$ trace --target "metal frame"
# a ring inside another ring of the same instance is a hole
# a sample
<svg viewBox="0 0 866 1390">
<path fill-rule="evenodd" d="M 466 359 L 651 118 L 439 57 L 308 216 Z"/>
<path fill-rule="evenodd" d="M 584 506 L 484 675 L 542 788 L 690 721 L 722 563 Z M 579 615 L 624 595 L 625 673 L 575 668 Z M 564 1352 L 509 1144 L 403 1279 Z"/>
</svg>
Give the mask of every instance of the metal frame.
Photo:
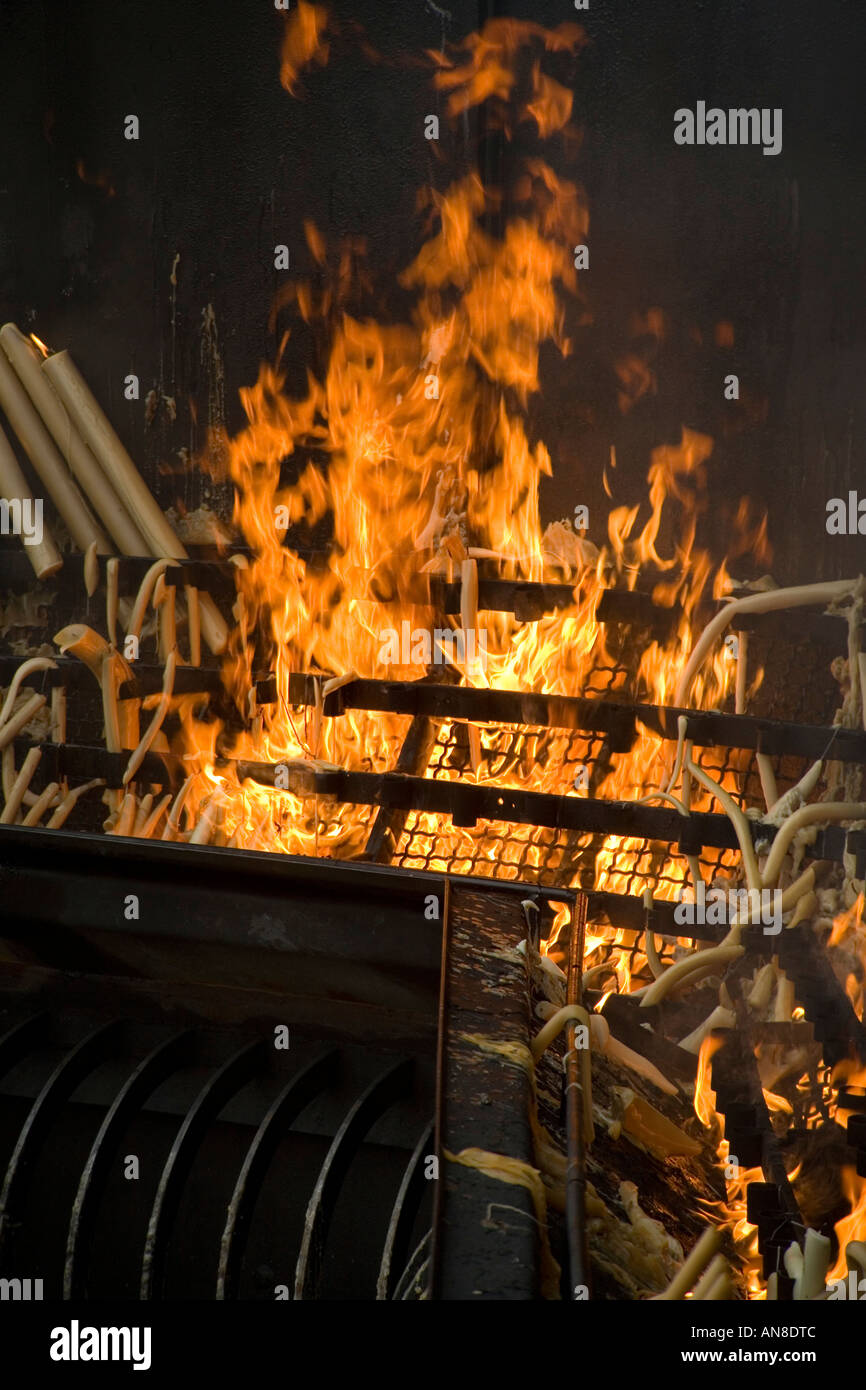
<svg viewBox="0 0 866 1390">
<path fill-rule="evenodd" d="M 665 740 L 677 740 L 679 718 L 687 719 L 686 737 L 697 746 L 752 750 L 771 756 L 796 756 L 813 760 L 830 757 L 838 762 L 866 762 L 866 731 L 804 724 L 739 714 L 547 694 L 461 687 L 425 681 L 405 682 L 356 679 L 332 692 L 322 701 L 324 717 L 337 717 L 349 710 L 390 713 L 485 724 L 528 726 L 603 734 L 611 752 L 629 752 L 637 735 L 638 720 Z M 290 676 L 289 699 L 293 705 L 316 705 L 316 682 L 313 676 L 298 674 Z M 272 682 L 257 682 L 258 698 L 262 704 L 272 692 Z"/>
</svg>

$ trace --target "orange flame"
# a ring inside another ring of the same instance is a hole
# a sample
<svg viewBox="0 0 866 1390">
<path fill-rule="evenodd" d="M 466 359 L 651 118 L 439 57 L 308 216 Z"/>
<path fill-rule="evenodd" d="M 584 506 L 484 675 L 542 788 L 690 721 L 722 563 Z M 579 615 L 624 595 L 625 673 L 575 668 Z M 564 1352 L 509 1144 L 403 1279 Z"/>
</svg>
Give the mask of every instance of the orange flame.
<svg viewBox="0 0 866 1390">
<path fill-rule="evenodd" d="M 844 1194 L 851 1207 L 849 1214 L 836 1223 L 834 1228 L 839 1244 L 839 1252 L 837 1260 L 828 1277 L 828 1282 L 845 1277 L 847 1272 L 845 1254 L 846 1246 L 852 1242 L 866 1240 L 866 1180 L 859 1176 L 853 1166 L 845 1166 L 842 1171 L 842 1177 Z"/>
<path fill-rule="evenodd" d="M 534 40 L 541 39 L 547 51 L 577 53 L 586 41 L 585 34 L 579 25 L 566 22 L 551 31 L 534 22 L 507 18 L 489 19 L 480 32 L 469 35 L 458 47 L 469 55 L 459 67 L 448 57 L 431 51 L 430 57 L 441 67 L 434 77 L 434 86 L 451 93 L 446 106 L 452 118 L 492 98 L 505 102 L 511 96 L 518 78 L 516 59 L 519 51 Z M 541 74 L 540 67 L 536 64 L 533 100 L 526 110 L 537 119 L 542 136 L 563 126 L 571 114 L 571 94 Z"/>
<path fill-rule="evenodd" d="M 698 1118 L 704 1126 L 710 1129 L 715 1128 L 719 1123 L 715 1105 L 715 1095 L 711 1087 L 711 1069 L 710 1065 L 712 1058 L 723 1044 L 724 1039 L 711 1033 L 704 1038 L 700 1048 L 694 1095 L 694 1109 Z"/>
<path fill-rule="evenodd" d="M 291 95 L 296 95 L 297 79 L 304 68 L 314 62 L 324 65 L 328 62 L 329 46 L 324 40 L 323 36 L 328 24 L 328 11 L 324 6 L 310 3 L 306 0 L 298 0 L 297 8 L 287 16 L 281 55 L 280 82 Z"/>
<path fill-rule="evenodd" d="M 834 919 L 832 931 L 827 943 L 830 948 L 841 946 L 851 934 L 864 927 L 863 913 L 864 903 L 864 896 L 861 892 L 856 899 L 852 906 L 836 916 Z"/>
<path fill-rule="evenodd" d="M 183 729 L 176 743 L 194 779 L 185 814 L 192 825 L 215 793 L 225 800 L 223 840 L 246 848 L 345 857 L 362 852 L 373 811 L 238 781 L 230 758 L 281 764 L 315 757 L 351 770 L 392 770 L 408 724 L 405 718 L 356 711 L 325 720 L 320 709 L 292 709 L 288 682 L 297 671 L 406 680 L 425 676 L 430 658 L 422 645 L 389 656 L 383 633 L 428 631 L 444 620 L 420 600 L 414 583 L 424 572 L 459 579 L 463 560 L 478 556 L 503 577 L 573 585 L 574 605 L 530 622 L 500 612 L 477 615 L 488 653 L 483 671 L 454 662 L 464 683 L 577 696 L 603 688 L 660 704 L 668 700 L 691 645 L 697 604 L 721 579 L 694 541 L 713 441 L 693 431 L 653 452 L 649 473 L 649 514 L 619 508 L 611 514 L 607 542 L 593 547 L 566 521 L 542 528 L 537 494 L 553 463 L 543 442 L 530 439 L 525 407 L 540 387 L 539 361 L 545 344 L 570 353 L 564 299 L 577 289 L 573 249 L 588 233 L 588 215 L 582 191 L 535 155 L 526 160 L 512 191 L 513 214 L 496 237 L 485 219 L 496 197 L 474 173 L 427 195 L 427 238 L 399 281 L 412 306 L 401 321 L 376 321 L 343 311 L 348 281 L 364 271 L 357 246 L 334 257 L 312 223 L 304 231 L 326 288 L 295 282 L 283 297 L 324 340 L 324 371 L 291 397 L 281 368 L 262 366 L 257 384 L 241 392 L 248 425 L 228 446 L 228 468 L 236 489 L 235 521 L 251 550 L 249 564 L 238 571 L 235 623 L 224 680 L 246 721 L 241 731 L 199 722 L 194 699 L 176 702 Z M 546 829 L 509 826 L 504 841 L 495 823 L 460 829 L 443 817 L 418 812 L 407 823 L 418 855 L 403 853 L 406 865 L 520 876 L 552 869 L 565 884 L 577 883 L 582 851 L 592 848 L 596 886 L 627 893 L 647 848 L 640 839 L 572 837 L 567 858 Z M 434 80 L 457 113 L 493 94 L 523 102 L 528 80 L 539 131 L 562 130 L 571 113 L 570 95 L 543 72 L 544 53 L 576 53 L 585 40 L 576 24 L 549 31 L 534 23 L 495 19 L 461 45 L 457 59 L 441 58 Z M 574 796 L 574 735 L 568 731 L 445 727 L 434 755 L 437 777 L 454 781 L 465 775 L 445 748 L 448 738 L 470 743 L 476 777 L 512 787 Z M 650 642 L 628 672 L 596 619 L 597 604 L 611 583 L 633 588 L 648 566 L 656 578 L 656 599 L 679 610 L 669 642 Z M 667 744 L 643 728 L 632 749 L 604 769 L 592 794 L 632 800 L 658 784 L 666 770 Z M 325 58 L 326 11 L 301 3 L 286 28 L 282 81 L 291 91 L 304 64 Z M 733 674 L 721 651 L 695 684 L 696 702 L 709 706 L 723 699 Z M 675 897 L 685 877 L 682 859 L 654 862 L 659 896 Z M 249 690 L 262 668 L 274 671 L 276 703 L 251 710 Z M 621 988 L 630 989 L 629 947 L 609 935 Z M 291 538 L 324 526 L 331 539 L 314 558 Z M 518 77 L 517 52 L 528 42 L 535 50 Z M 708 794 L 693 786 L 693 808 L 709 806 Z M 663 333 L 661 315 L 652 311 L 652 331 Z"/>
</svg>

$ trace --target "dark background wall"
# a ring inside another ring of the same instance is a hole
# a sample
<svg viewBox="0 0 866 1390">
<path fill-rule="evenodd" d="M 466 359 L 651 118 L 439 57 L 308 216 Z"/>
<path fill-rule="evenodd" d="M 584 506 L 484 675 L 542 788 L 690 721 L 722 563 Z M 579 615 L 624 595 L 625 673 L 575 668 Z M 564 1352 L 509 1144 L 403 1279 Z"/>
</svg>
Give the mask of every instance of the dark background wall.
<svg viewBox="0 0 866 1390">
<path fill-rule="evenodd" d="M 207 490 L 183 465 L 178 451 L 202 448 L 206 423 L 224 408 L 230 430 L 242 422 L 237 390 L 255 380 L 259 360 L 272 358 L 285 316 L 268 328 L 271 303 L 287 276 L 315 274 L 301 228 L 310 217 L 333 246 L 341 236 L 363 237 L 374 291 L 365 308 L 396 313 L 395 277 L 418 245 L 417 190 L 431 181 L 443 188 L 474 157 L 480 136 L 475 118 L 444 129 L 438 147 L 423 139 L 423 117 L 437 107 L 422 54 L 468 33 L 494 11 L 548 23 L 582 21 L 591 40 L 574 76 L 575 114 L 585 134 L 579 150 L 550 154 L 560 172 L 582 183 L 589 197 L 591 269 L 581 284 L 591 322 L 574 330 L 575 352 L 565 362 L 545 353 L 545 389 L 531 420 L 551 449 L 556 474 L 542 495 L 547 520 L 589 501 L 598 540 L 607 506 L 599 481 L 612 442 L 617 446 L 616 503 L 640 500 L 650 449 L 690 426 L 715 437 L 704 537 L 718 550 L 725 548 L 727 507 L 745 491 L 768 510 L 779 580 L 827 578 L 863 568 L 863 539 L 826 537 L 825 501 L 866 481 L 864 466 L 866 139 L 860 105 L 866 15 L 856 0 L 726 0 L 594 0 L 585 14 L 563 0 L 453 0 L 434 8 L 423 0 L 335 0 L 331 61 L 302 78 L 303 99 L 294 101 L 278 83 L 282 17 L 267 0 L 0 0 L 0 314 L 58 347 L 68 345 L 162 500 L 194 505 Z M 673 112 L 696 103 L 784 108 L 784 147 L 776 158 L 753 148 L 679 148 L 673 142 Z M 656 385 L 625 414 L 618 408 L 615 363 L 629 351 L 650 365 Z M 661 307 L 668 326 L 663 343 L 634 335 L 634 314 Z M 212 305 L 225 381 L 201 325 L 207 305 Z M 302 333 L 293 339 L 292 371 L 317 361 Z M 163 399 L 149 424 L 143 398 L 153 388 L 176 402 L 175 420 Z M 722 379 L 731 370 L 740 376 L 742 401 L 724 402 Z M 274 272 L 273 246 L 289 244 L 293 270 Z M 123 400 L 125 373 L 141 376 L 142 401 Z M 133 112 L 142 122 L 139 142 L 123 139 L 123 118 Z M 734 347 L 715 345 L 719 321 L 733 324 Z M 360 49 L 361 28 L 381 57 L 371 62 Z M 508 160 L 532 146 L 525 129 Z"/>
</svg>

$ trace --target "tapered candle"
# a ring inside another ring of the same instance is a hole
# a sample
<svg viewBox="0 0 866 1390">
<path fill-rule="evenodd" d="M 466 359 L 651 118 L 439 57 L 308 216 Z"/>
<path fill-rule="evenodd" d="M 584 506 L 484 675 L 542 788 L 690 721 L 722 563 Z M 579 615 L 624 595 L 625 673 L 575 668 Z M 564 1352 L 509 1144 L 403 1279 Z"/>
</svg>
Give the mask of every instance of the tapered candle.
<svg viewBox="0 0 866 1390">
<path fill-rule="evenodd" d="M 62 566 L 62 557 L 43 522 L 41 499 L 37 505 L 5 433 L 0 429 L 0 519 L 7 533 L 11 526 L 20 534 L 27 555 L 38 579 L 43 579 L 57 572 Z"/>
<path fill-rule="evenodd" d="M 71 418 L 142 531 L 152 554 L 158 557 L 188 558 L 187 552 L 174 532 L 93 394 L 67 352 L 63 350 L 47 357 L 40 368 L 53 386 Z M 227 625 L 212 598 L 203 593 L 200 597 L 201 630 L 210 649 L 217 654 L 224 650 L 228 636 Z"/>
<path fill-rule="evenodd" d="M 0 346 L 14 369 L 38 413 L 70 467 L 77 481 L 121 553 L 128 555 L 149 554 L 143 535 L 126 510 L 90 449 L 85 444 L 50 382 L 41 372 L 41 355 L 13 323 L 7 323 L 0 331 Z"/>
<path fill-rule="evenodd" d="M 0 352 L 0 404 L 14 433 L 27 454 L 47 493 L 67 527 L 78 548 L 84 552 L 95 541 L 98 553 L 108 554 L 112 552 L 111 543 L 82 497 L 65 461 L 53 441 L 20 379 L 4 352 Z"/>
</svg>

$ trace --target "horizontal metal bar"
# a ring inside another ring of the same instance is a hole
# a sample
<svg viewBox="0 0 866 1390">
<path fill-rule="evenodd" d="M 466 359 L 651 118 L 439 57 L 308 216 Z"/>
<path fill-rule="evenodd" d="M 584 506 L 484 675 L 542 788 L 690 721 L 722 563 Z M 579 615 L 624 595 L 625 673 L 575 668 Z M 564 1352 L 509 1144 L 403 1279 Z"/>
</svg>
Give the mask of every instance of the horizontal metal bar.
<svg viewBox="0 0 866 1390">
<path fill-rule="evenodd" d="M 95 872 L 125 872 L 138 865 L 143 876 L 177 876 L 180 883 L 193 874 L 219 886 L 221 893 L 246 892 L 251 888 L 290 897 L 306 890 L 323 889 L 332 897 L 344 893 L 355 900 L 375 894 L 384 898 L 423 900 L 432 892 L 441 892 L 447 875 L 443 873 L 321 858 L 170 843 L 61 830 L 54 831 L 18 826 L 0 826 L 0 888 L 6 888 L 5 875 L 17 876 L 27 869 L 36 874 L 48 861 L 60 871 L 92 876 Z M 543 901 L 574 903 L 575 890 L 510 880 L 492 880 L 481 876 L 459 875 L 460 885 L 477 891 L 510 893 Z"/>
<path fill-rule="evenodd" d="M 22 736 L 15 740 L 16 755 L 21 758 L 34 746 L 39 748 L 42 754 L 39 771 L 45 781 L 69 779 L 79 781 L 102 777 L 109 788 L 117 789 L 123 786 L 123 776 L 130 759 L 130 751 L 113 753 L 100 746 L 95 746 L 41 742 L 37 744 Z M 145 756 L 135 779 L 140 782 L 167 785 L 181 781 L 186 774 L 185 763 L 175 755 L 149 752 Z"/>
<path fill-rule="evenodd" d="M 332 892 L 344 890 L 352 897 L 394 893 L 426 896 L 442 890 L 444 875 L 426 870 L 209 847 L 176 846 L 157 841 L 143 841 L 65 831 L 34 830 L 20 827 L 0 827 L 0 860 L 16 877 L 30 865 L 37 874 L 44 855 L 54 862 L 59 850 L 68 851 L 71 865 L 80 863 L 82 876 L 92 875 L 91 858 L 132 867 L 140 858 L 142 874 L 158 876 L 161 868 L 178 868 L 187 852 L 195 855 L 195 869 L 218 884 L 225 882 L 225 892 L 242 892 L 248 876 L 264 887 L 272 878 L 279 888 L 287 878 L 296 893 L 304 884 L 320 884 Z M 648 913 L 642 897 L 603 890 L 589 890 L 591 919 L 606 916 L 615 926 L 641 933 L 648 922 L 657 934 L 713 940 L 725 929 L 708 926 L 693 928 L 674 922 L 675 902 L 654 898 Z M 541 902 L 574 904 L 575 889 L 462 874 L 450 877 L 467 890 L 499 892 Z"/>
<path fill-rule="evenodd" d="M 92 671 L 78 659 L 58 655 L 53 658 L 56 668 L 29 672 L 22 684 L 28 688 L 43 691 L 61 687 L 69 691 L 89 690 L 95 693 L 99 690 Z M 175 672 L 174 689 L 176 694 L 209 693 L 222 693 L 225 688 L 219 668 L 205 668 L 179 665 Z M 135 678 L 120 685 L 119 699 L 137 698 L 161 691 L 164 677 L 163 667 L 155 664 L 134 663 Z M 8 686 L 24 659 L 19 656 L 0 655 L 0 688 Z"/>
<path fill-rule="evenodd" d="M 529 621 L 574 605 L 575 585 L 497 578 L 497 562 L 479 562 L 479 610 L 512 612 L 519 621 Z M 759 632 L 790 643 L 815 642 L 837 648 L 846 615 L 798 611 L 734 615 L 731 630 Z M 605 590 L 595 611 L 598 621 L 646 628 L 661 642 L 676 628 L 682 609 L 657 604 L 646 590 L 612 589 Z M 192 585 L 219 597 L 230 597 L 236 590 L 237 569 L 228 555 L 213 556 L 214 547 L 190 545 L 191 557 L 172 561 L 166 572 L 166 584 L 175 586 Z M 410 572 L 427 557 L 427 552 L 406 551 L 407 582 L 398 595 L 401 601 L 434 607 L 447 615 L 460 613 L 461 584 L 437 575 Z M 31 589 L 36 583 L 29 557 L 19 545 L 0 546 L 0 588 Z M 155 560 L 152 556 L 117 557 L 120 593 L 134 592 Z M 83 557 L 75 555 L 64 558 L 64 584 L 79 577 L 83 588 Z M 292 545 L 286 547 L 312 564 L 329 562 L 329 551 Z M 361 582 L 369 577 L 372 596 L 388 603 L 389 597 L 376 594 L 376 572 L 355 568 L 354 575 Z M 720 607 L 703 604 L 695 616 L 698 622 L 708 621 Z M 250 550 L 235 546 L 231 553 L 255 559 Z M 99 556 L 102 579 L 108 557 Z M 643 583 L 651 582 L 651 576 L 643 574 Z M 210 553 L 196 557 L 196 549 Z"/>
<path fill-rule="evenodd" d="M 769 755 L 799 756 L 811 760 L 829 757 L 838 762 L 866 762 L 866 733 L 862 730 L 801 724 L 746 715 L 637 703 L 633 704 L 550 694 L 457 687 L 427 681 L 405 682 L 355 679 L 329 694 L 322 705 L 325 716 L 336 717 L 351 709 L 483 723 L 524 725 L 604 734 L 611 752 L 627 752 L 633 745 L 638 720 L 664 739 L 676 740 L 680 717 L 687 719 L 687 737 L 696 745 L 754 750 Z M 315 705 L 315 679 L 310 675 L 292 674 L 289 683 L 289 700 L 296 705 Z M 276 698 L 273 687 L 257 682 L 257 696 L 264 704 L 266 695 Z"/>
<path fill-rule="evenodd" d="M 296 795 L 332 797 L 337 801 L 428 812 L 449 816 L 456 827 L 473 827 L 481 820 L 517 823 L 546 828 L 671 842 L 684 854 L 699 853 L 702 848 L 737 849 L 738 843 L 733 825 L 726 815 L 695 811 L 685 818 L 676 810 L 628 802 L 527 791 L 387 773 L 382 774 L 316 769 L 312 764 L 291 788 Z M 808 857 L 841 860 L 848 842 L 862 851 L 858 831 L 846 831 L 844 827 L 830 826 L 819 832 L 806 851 Z M 278 765 L 240 761 L 235 766 L 239 779 L 249 778 L 267 786 L 274 786 Z M 754 842 L 771 843 L 778 828 L 765 822 L 749 822 Z"/>
<path fill-rule="evenodd" d="M 721 848 L 737 848 L 737 841 L 733 826 L 726 816 L 709 813 L 694 813 L 686 819 L 675 810 L 617 801 L 567 796 L 407 776 L 402 774 L 316 770 L 311 767 L 305 787 L 298 794 L 330 796 L 341 802 L 384 806 L 449 815 L 456 826 L 472 827 L 480 820 L 505 821 L 549 828 L 636 837 L 677 842 L 688 834 L 689 846 L 700 844 Z M 247 762 L 235 764 L 239 775 L 272 787 L 278 765 Z M 775 832 L 771 827 L 766 830 L 767 839 Z"/>
<path fill-rule="evenodd" d="M 192 555 L 186 558 L 173 558 L 165 573 L 165 584 L 170 587 L 181 587 L 188 585 L 216 594 L 234 592 L 237 570 L 228 557 L 212 558 Z M 118 584 L 120 593 L 135 592 L 156 560 L 153 556 L 118 556 L 117 561 Z M 108 556 L 99 556 L 100 578 L 104 583 Z"/>
<path fill-rule="evenodd" d="M 234 592 L 237 569 L 227 557 L 211 558 L 194 554 L 198 547 L 191 545 L 192 554 L 189 558 L 173 559 L 166 572 L 166 583 L 174 586 L 191 585 L 218 594 Z M 27 553 L 17 546 L 0 546 L 0 589 L 7 588 L 15 590 L 28 589 L 37 584 Z M 99 555 L 98 559 L 101 583 L 105 582 L 106 564 L 111 557 L 117 559 L 118 585 L 120 594 L 135 593 L 150 568 L 156 561 L 154 556 L 117 556 Z M 77 584 L 84 590 L 83 556 L 78 553 L 64 556 L 62 574 L 64 587 Z M 59 576 L 55 575 L 43 582 L 48 586 L 59 581 Z M 203 546 L 201 550 L 208 551 L 214 548 Z"/>
<path fill-rule="evenodd" d="M 802 724 L 747 715 L 638 704 L 634 708 L 636 717 L 663 738 L 676 739 L 678 719 L 684 716 L 687 722 L 686 736 L 692 742 L 703 747 L 723 747 L 751 750 L 768 755 L 801 757 L 812 761 L 829 757 L 838 762 L 866 762 L 866 731 L 852 729 Z"/>
<path fill-rule="evenodd" d="M 62 687 L 69 689 L 85 688 L 89 685 L 96 692 L 97 686 L 94 676 L 84 664 L 70 658 L 54 656 L 57 668 L 31 672 L 24 678 L 23 685 L 41 691 Z M 17 671 L 27 659 L 19 655 L 0 655 L 0 688 L 8 687 Z"/>
<path fill-rule="evenodd" d="M 226 694 L 226 688 L 220 669 L 177 665 L 174 676 L 173 691 L 175 695 L 196 694 Z M 134 699 L 161 692 L 164 679 L 164 669 L 159 666 L 134 663 L 134 677 L 120 685 L 118 695 L 120 699 Z"/>
<path fill-rule="evenodd" d="M 521 621 L 532 621 L 556 610 L 574 606 L 574 585 L 503 579 L 484 573 L 493 567 L 480 563 L 478 609 L 513 613 Z M 219 597 L 232 595 L 236 590 L 237 569 L 229 557 L 174 559 L 164 574 L 168 586 L 191 585 Z M 440 576 L 411 571 L 425 558 L 416 551 L 407 553 L 407 579 L 399 594 L 400 601 L 433 607 L 448 615 L 460 613 L 461 585 Z M 19 548 L 0 549 L 0 587 L 30 587 L 36 582 L 27 555 Z M 123 594 L 135 591 L 154 562 L 153 556 L 119 556 L 117 560 L 119 590 Z M 64 581 L 73 580 L 77 574 L 83 587 L 83 556 L 68 556 L 64 568 Z M 356 568 L 353 573 L 360 586 L 369 583 L 372 596 L 377 596 L 375 571 Z M 291 547 L 293 554 L 303 554 L 308 561 L 328 563 L 328 551 L 307 551 Z M 107 556 L 99 556 L 100 574 L 104 583 Z M 236 554 L 250 553 L 235 549 Z"/>
<path fill-rule="evenodd" d="M 422 811 L 449 816 L 456 827 L 473 827 L 481 820 L 527 824 L 539 827 L 677 843 L 682 853 L 697 853 L 704 847 L 735 849 L 738 844 L 732 822 L 724 815 L 697 811 L 685 818 L 673 809 L 596 798 L 567 796 L 388 773 L 372 773 L 325 769 L 299 762 L 293 765 L 223 760 L 216 768 L 233 766 L 239 781 L 248 780 L 276 789 L 278 774 L 287 773 L 285 789 L 299 797 L 327 796 L 344 803 L 381 806 L 408 811 Z M 104 778 L 108 787 L 121 788 L 128 759 L 127 753 L 111 753 L 100 747 L 42 743 L 41 776 L 47 780 Z M 861 866 L 866 860 L 866 838 L 862 832 L 832 825 L 820 831 L 808 850 L 810 857 L 841 860 L 847 846 Z M 174 755 L 148 753 L 136 780 L 157 785 L 177 784 L 185 772 L 185 763 Z M 754 841 L 771 842 L 777 827 L 761 822 L 749 822 Z M 33 744 L 22 738 L 15 741 L 16 752 L 22 757 Z"/>
<path fill-rule="evenodd" d="M 636 732 L 634 717 L 627 707 L 593 700 L 563 696 L 460 687 L 427 681 L 410 682 L 359 680 L 349 682 L 329 695 L 323 705 L 325 715 L 337 716 L 350 709 L 406 714 L 437 719 L 454 719 L 482 723 L 507 723 L 589 730 L 607 735 L 612 751 L 627 751 L 632 745 Z M 289 697 L 292 704 L 315 704 L 315 685 L 312 676 L 291 675 Z"/>
<path fill-rule="evenodd" d="M 575 603 L 575 589 L 573 585 L 535 583 L 517 580 L 487 579 L 479 575 L 478 606 L 480 611 L 512 612 L 519 621 L 531 621 L 557 610 L 573 607 Z M 432 604 L 446 613 L 455 614 L 461 612 L 461 585 L 434 577 L 429 580 L 429 593 Z"/>
<path fill-rule="evenodd" d="M 797 609 L 757 613 L 734 614 L 729 625 L 732 631 L 754 632 L 794 644 L 801 644 L 806 641 L 837 648 L 848 620 L 846 614 Z M 682 611 L 676 604 L 672 609 L 656 603 L 647 590 L 607 589 L 601 597 L 596 610 L 596 619 L 602 623 L 619 623 L 630 626 L 650 628 L 661 640 L 676 627 Z M 711 604 L 701 604 L 695 616 L 699 624 L 709 621 L 729 599 L 724 599 Z M 646 583 L 648 577 L 644 574 L 641 579 Z"/>
<path fill-rule="evenodd" d="M 682 611 L 679 605 L 667 608 L 655 603 L 649 593 L 635 590 L 607 589 L 600 597 L 596 610 L 597 622 L 604 624 L 619 624 L 649 629 L 656 639 L 663 642 L 676 630 Z"/>
</svg>

